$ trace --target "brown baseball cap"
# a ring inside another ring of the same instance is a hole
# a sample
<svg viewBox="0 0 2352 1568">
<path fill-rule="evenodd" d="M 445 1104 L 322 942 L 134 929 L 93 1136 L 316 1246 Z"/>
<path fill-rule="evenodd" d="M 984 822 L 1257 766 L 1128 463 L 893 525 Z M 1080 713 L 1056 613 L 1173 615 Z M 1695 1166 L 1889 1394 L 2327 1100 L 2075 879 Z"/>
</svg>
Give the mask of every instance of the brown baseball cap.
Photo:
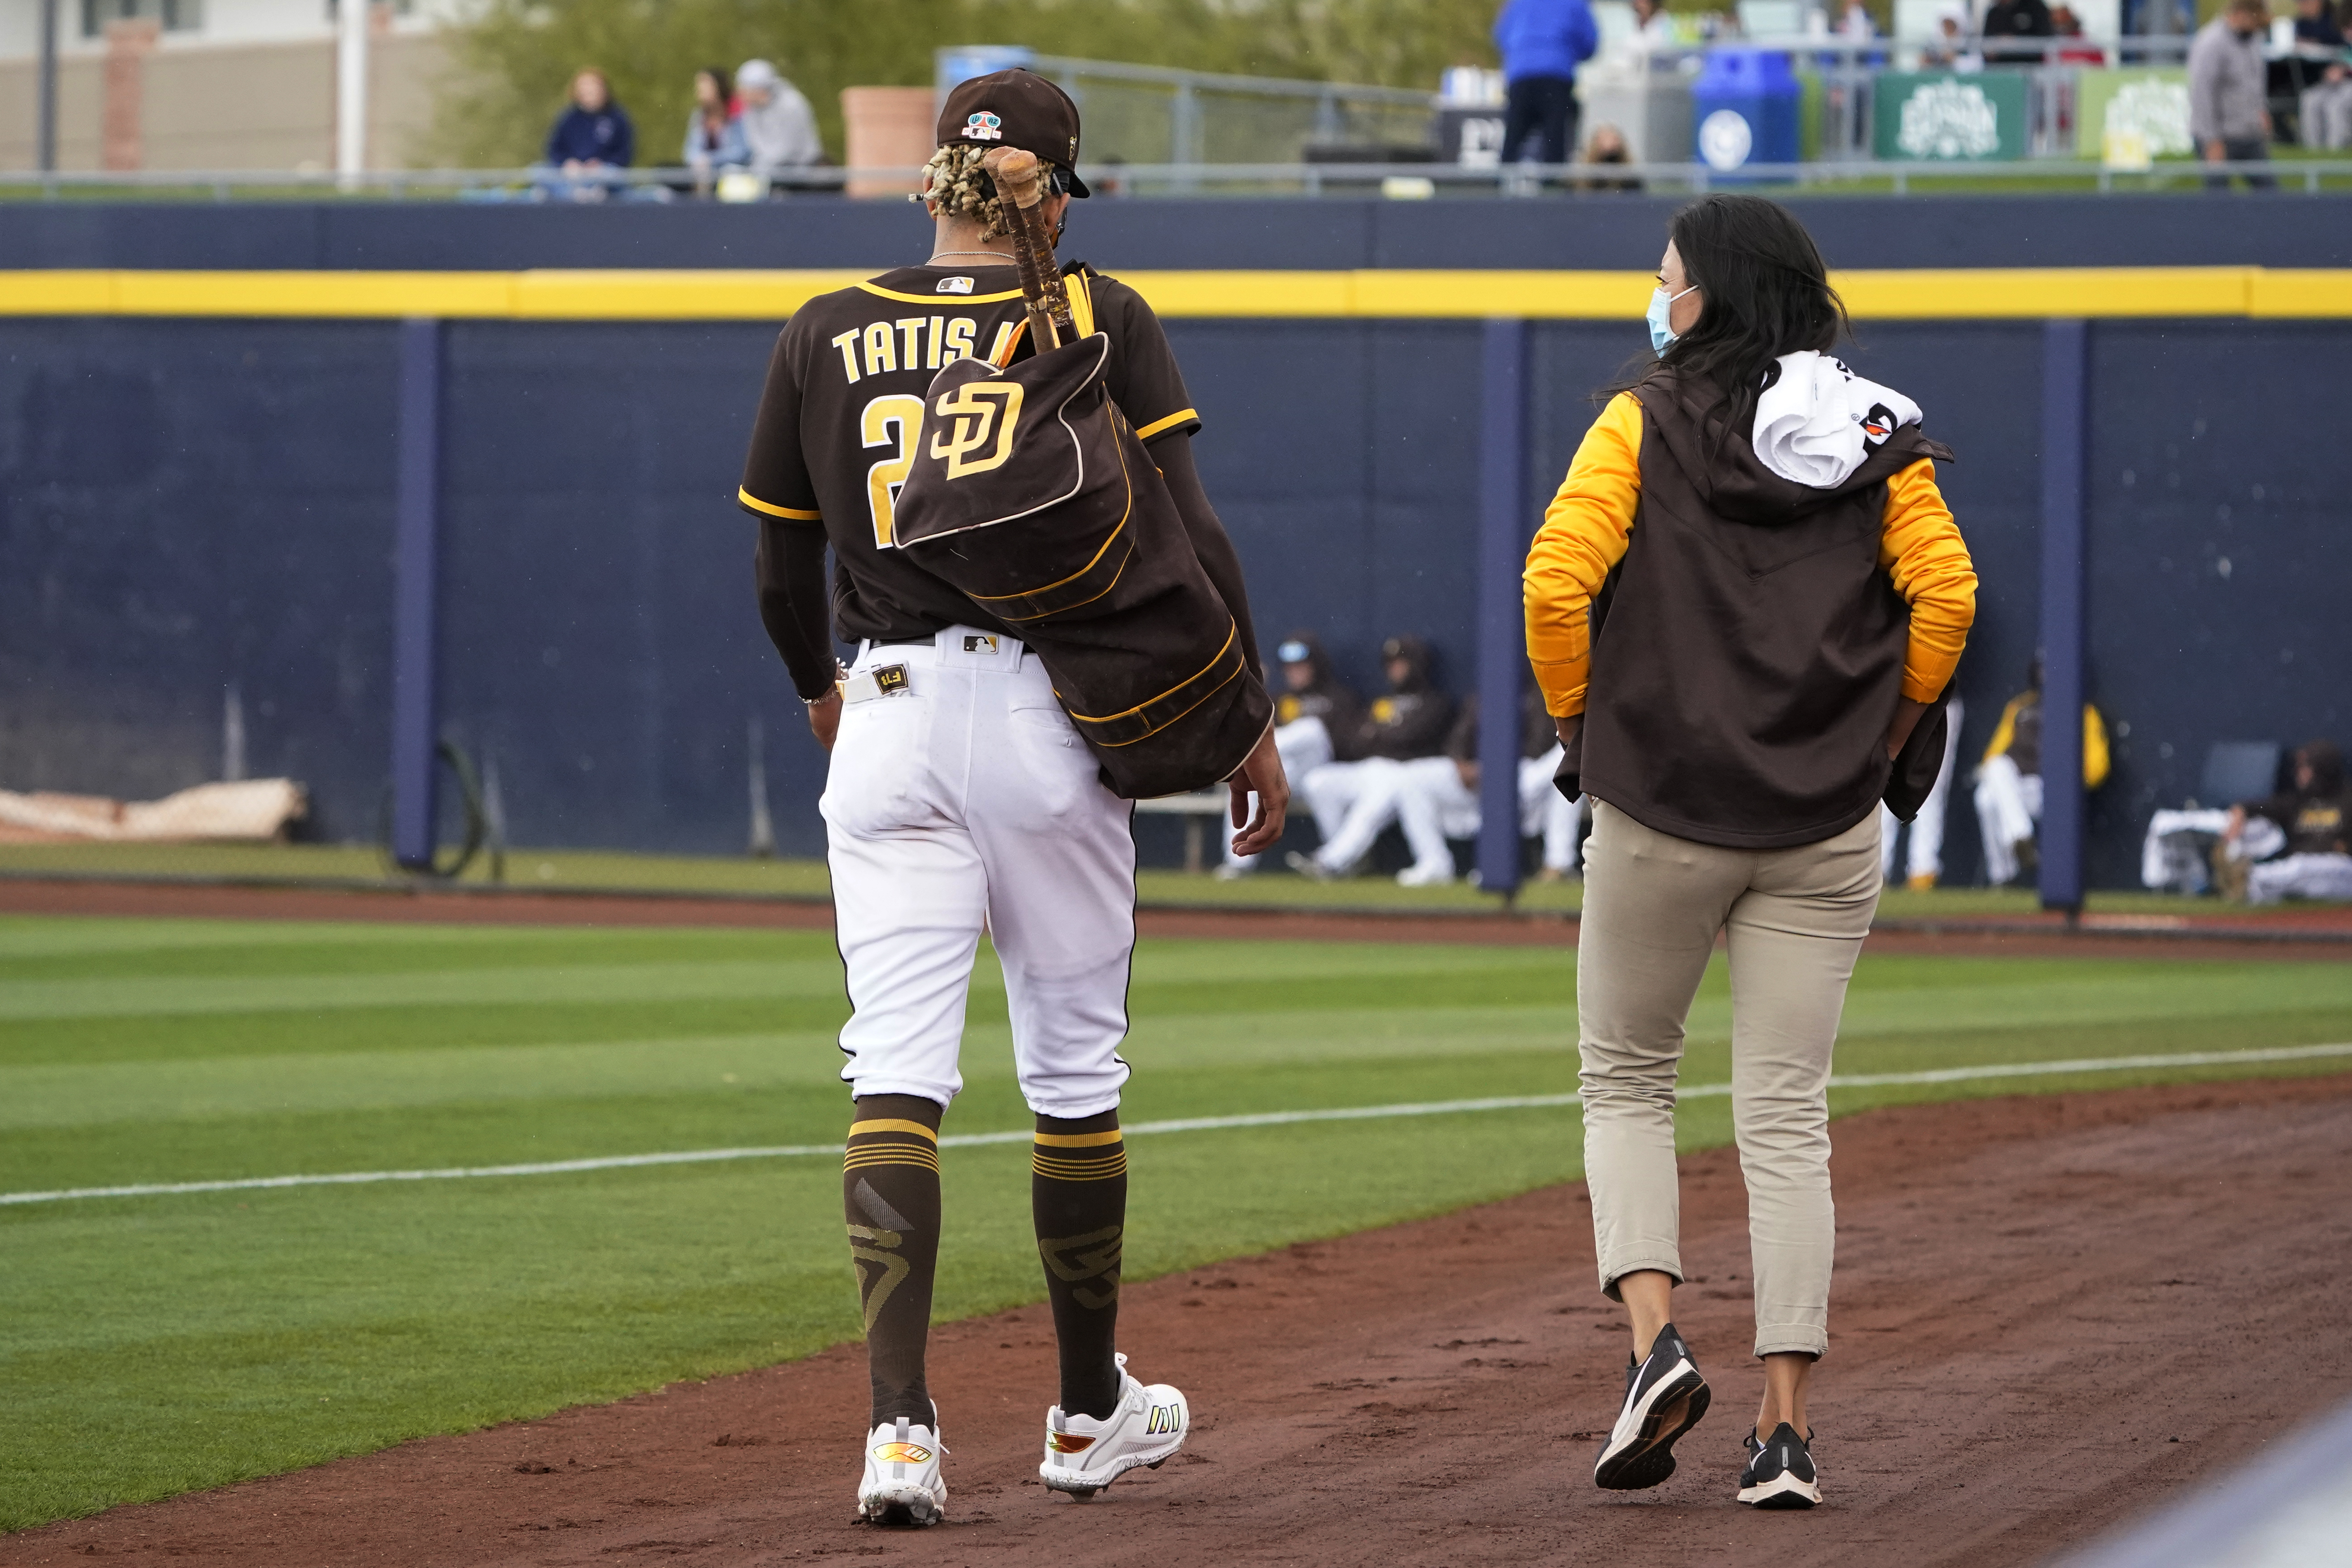
<svg viewBox="0 0 2352 1568">
<path fill-rule="evenodd" d="M 1026 68 L 1015 68 L 965 80 L 948 94 L 937 127 L 938 144 L 1003 145 L 1024 150 L 1065 171 L 1069 194 L 1079 198 L 1091 194 L 1076 172 L 1080 139 L 1080 121 L 1076 103 L 1057 84 Z"/>
</svg>

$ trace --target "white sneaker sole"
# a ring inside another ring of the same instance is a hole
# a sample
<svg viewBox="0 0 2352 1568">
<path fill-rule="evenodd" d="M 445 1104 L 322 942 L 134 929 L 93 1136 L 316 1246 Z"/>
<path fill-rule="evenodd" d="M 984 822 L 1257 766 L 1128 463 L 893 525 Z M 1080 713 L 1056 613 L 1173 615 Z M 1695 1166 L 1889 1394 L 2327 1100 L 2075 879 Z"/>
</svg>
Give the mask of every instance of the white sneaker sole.
<svg viewBox="0 0 2352 1568">
<path fill-rule="evenodd" d="M 1822 1501 L 1818 1482 L 1806 1482 L 1791 1472 L 1784 1471 L 1781 1475 L 1764 1484 L 1741 1489 L 1737 1497 L 1740 1503 L 1769 1509 L 1795 1509 L 1814 1507 Z"/>
<path fill-rule="evenodd" d="M 1045 1488 L 1085 1500 L 1135 1468 L 1157 1468 L 1180 1450 L 1188 1433 L 1180 1433 L 1173 1440 L 1159 1447 L 1124 1456 L 1100 1470 L 1073 1471 L 1041 1463 L 1039 1474 Z"/>
<path fill-rule="evenodd" d="M 1692 1363 L 1685 1357 L 1637 1403 L 1625 1407 L 1612 1429 L 1612 1437 L 1595 1465 L 1595 1484 L 1604 1489 L 1645 1489 L 1662 1483 L 1675 1469 L 1671 1446 L 1704 1415 L 1710 1402 L 1710 1390 Z"/>
</svg>

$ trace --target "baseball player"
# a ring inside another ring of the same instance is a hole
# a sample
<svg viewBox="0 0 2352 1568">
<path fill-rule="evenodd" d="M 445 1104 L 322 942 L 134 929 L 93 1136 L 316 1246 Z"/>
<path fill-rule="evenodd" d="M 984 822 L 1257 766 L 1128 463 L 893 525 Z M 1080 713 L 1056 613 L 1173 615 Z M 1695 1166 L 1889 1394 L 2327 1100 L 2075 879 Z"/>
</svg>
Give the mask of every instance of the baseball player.
<svg viewBox="0 0 2352 1568">
<path fill-rule="evenodd" d="M 1352 744 L 1360 726 L 1363 704 L 1354 691 L 1338 678 L 1317 635 L 1300 629 L 1276 647 L 1284 688 L 1275 700 L 1276 741 L 1286 778 L 1304 782 L 1318 768 L 1354 759 Z M 1257 865 L 1258 856 L 1241 856 L 1229 848 L 1216 877 L 1226 881 L 1249 874 Z"/>
<path fill-rule="evenodd" d="M 1084 1500 L 1129 1468 L 1165 1461 L 1190 1430 L 1183 1394 L 1129 1376 L 1114 1343 L 1128 1179 L 1117 1108 L 1129 1068 L 1119 1055 L 1134 932 L 1131 806 L 1108 788 L 1032 648 L 895 546 L 892 511 L 925 431 L 925 394 L 941 366 L 964 355 L 1007 363 L 1024 349 L 1024 304 L 1003 206 L 979 158 L 994 148 L 1021 148 L 1051 164 L 1045 223 L 1058 226 L 1069 198 L 1088 194 L 1076 174 L 1080 123 L 1069 97 L 1040 76 L 1013 69 L 962 83 L 947 97 L 924 196 L 937 233 L 924 260 L 808 302 L 779 336 L 739 496 L 761 524 L 755 565 L 762 619 L 831 757 L 822 805 L 852 1018 L 840 1037 L 856 1104 L 845 1159 L 845 1211 L 868 1345 L 872 1405 L 857 1517 L 877 1524 L 932 1525 L 945 1511 L 939 1413 L 925 1383 L 925 1350 L 940 1227 L 939 1127 L 961 1082 L 957 1064 L 971 966 L 983 927 L 1003 963 L 1019 1081 L 1035 1114 L 1032 1212 L 1060 1349 L 1060 1399 L 1046 1415 L 1041 1474 L 1046 1487 Z M 1202 489 L 1188 448 L 1200 422 L 1157 319 L 1137 294 L 1109 278 L 1087 278 L 1094 326 L 1108 337 L 1108 390 L 1162 473 L 1201 563 L 1234 619 L 1250 680 L 1262 684 L 1238 561 Z M 1280 837 L 1287 790 L 1269 732 L 1233 779 L 1237 849 L 1255 854 Z M 834 638 L 858 648 L 846 670 L 836 668 Z M 828 632 L 824 555 L 835 553 Z"/>
</svg>

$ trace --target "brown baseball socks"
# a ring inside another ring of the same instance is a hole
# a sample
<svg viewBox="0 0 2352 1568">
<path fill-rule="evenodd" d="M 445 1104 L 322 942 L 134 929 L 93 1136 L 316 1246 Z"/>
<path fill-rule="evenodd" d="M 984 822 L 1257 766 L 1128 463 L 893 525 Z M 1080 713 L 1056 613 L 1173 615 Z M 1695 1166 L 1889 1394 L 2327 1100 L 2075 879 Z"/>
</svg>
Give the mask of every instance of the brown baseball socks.
<svg viewBox="0 0 2352 1568">
<path fill-rule="evenodd" d="M 1115 1110 L 1080 1120 L 1039 1116 L 1033 1148 L 1033 1215 L 1059 1345 L 1062 1411 L 1107 1419 L 1118 1406 L 1122 1380 L 1115 1358 L 1117 1313 L 1128 1181 L 1125 1149 Z"/>
<path fill-rule="evenodd" d="M 844 1163 L 845 1212 L 856 1271 L 868 1350 L 873 1423 L 877 1426 L 900 1417 L 929 1428 L 936 1419 L 925 1382 L 925 1351 L 936 1271 L 941 1208 L 938 1131 L 943 1108 L 918 1096 L 881 1095 L 857 1099 Z"/>
</svg>

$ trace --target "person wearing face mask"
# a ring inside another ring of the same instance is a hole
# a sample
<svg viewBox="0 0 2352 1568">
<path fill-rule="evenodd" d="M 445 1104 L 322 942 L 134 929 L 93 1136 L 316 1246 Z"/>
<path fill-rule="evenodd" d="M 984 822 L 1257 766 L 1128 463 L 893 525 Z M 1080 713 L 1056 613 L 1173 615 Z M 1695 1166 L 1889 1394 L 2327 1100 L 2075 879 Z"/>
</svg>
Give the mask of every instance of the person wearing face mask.
<svg viewBox="0 0 2352 1568">
<path fill-rule="evenodd" d="M 1732 1114 L 1749 1198 L 1756 1334 L 1766 1385 L 1737 1496 L 1759 1509 L 1810 1508 L 1821 1500 L 1804 1402 L 1812 1363 L 1825 1352 L 1832 1243 L 1826 1091 L 1844 992 L 1881 892 L 1879 805 L 1914 814 L 1944 759 L 1943 699 L 1973 619 L 1976 574 L 1933 473 L 1950 451 L 1924 435 L 1918 405 L 1831 358 L 1846 321 L 1813 240 L 1789 212 L 1754 195 L 1714 195 L 1675 216 L 1647 317 L 1658 362 L 1613 392 L 1580 445 L 1530 550 L 1524 584 L 1528 656 L 1564 746 L 1556 785 L 1592 800 L 1577 965 L 1586 1164 L 1602 1290 L 1626 1306 L 1633 1336 L 1623 1401 L 1594 1472 L 1603 1489 L 1653 1488 L 1674 1471 L 1673 1444 L 1706 1413 L 1709 1390 L 1671 1315 L 1671 1291 L 1681 1280 L 1674 1112 L 1685 1018 L 1719 934 L 1726 937 L 1733 997 Z"/>
<path fill-rule="evenodd" d="M 2269 22 L 2266 0 L 2231 0 L 2223 12 L 2199 30 L 2190 47 L 2188 60 L 2191 136 L 2205 162 L 2216 163 L 2267 161 L 2272 125 L 2267 108 L 2267 70 L 2261 40 Z M 2275 189 L 2275 180 L 2266 174 L 2246 175 L 2251 189 Z M 2228 189 L 2231 176 L 2225 173 L 2207 175 L 2208 188 Z"/>
</svg>

